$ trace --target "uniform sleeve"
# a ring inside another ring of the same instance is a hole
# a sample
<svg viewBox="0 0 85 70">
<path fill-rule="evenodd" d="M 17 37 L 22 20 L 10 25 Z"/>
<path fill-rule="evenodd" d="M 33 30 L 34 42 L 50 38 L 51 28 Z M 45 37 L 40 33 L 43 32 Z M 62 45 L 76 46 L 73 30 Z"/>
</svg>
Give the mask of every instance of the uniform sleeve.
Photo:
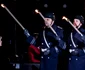
<svg viewBox="0 0 85 70">
<path fill-rule="evenodd" d="M 29 36 L 28 38 L 27 36 L 27 42 L 30 44 L 35 45 L 36 44 L 36 40 L 33 36 Z"/>
<path fill-rule="evenodd" d="M 66 44 L 63 39 L 63 30 L 58 31 L 60 32 L 58 36 L 57 36 L 53 33 L 52 32 L 48 32 L 47 34 L 56 40 L 56 44 L 58 41 L 58 47 L 63 48 L 61 49 L 66 49 Z M 56 31 L 57 33 L 57 30 Z"/>
<path fill-rule="evenodd" d="M 85 29 L 81 28 L 80 32 L 81 31 L 83 35 L 84 36 L 80 36 L 81 38 L 80 39 L 82 40 L 79 40 L 85 44 Z M 78 36 L 78 38 L 79 38 L 79 37 Z"/>
<path fill-rule="evenodd" d="M 27 41 L 30 45 L 31 44 L 35 45 L 36 43 L 36 39 L 32 36 L 29 34 L 28 30 L 25 29 L 24 32 L 25 36 L 26 34 Z"/>
<path fill-rule="evenodd" d="M 28 43 L 36 46 L 40 46 L 41 42 L 41 33 L 39 33 L 39 35 L 37 39 L 34 38 L 36 37 L 31 36 L 27 30 L 25 30 L 24 33 L 26 35 L 27 39 L 26 38 L 27 42 Z"/>
<path fill-rule="evenodd" d="M 63 34 L 63 30 L 62 29 L 60 35 L 61 35 L 58 39 L 58 46 L 63 49 L 66 49 L 66 44 L 63 38 L 64 37 Z"/>
<path fill-rule="evenodd" d="M 74 37 L 80 42 L 84 44 L 85 44 L 85 35 L 84 33 L 82 37 L 81 35 L 77 33 Z"/>
<path fill-rule="evenodd" d="M 57 42 L 59 42 L 59 47 L 63 48 L 61 49 L 66 49 L 66 43 L 61 39 Z"/>
<path fill-rule="evenodd" d="M 82 29 L 83 35 L 81 38 L 82 38 L 84 45 L 85 43 L 85 29 Z"/>
</svg>

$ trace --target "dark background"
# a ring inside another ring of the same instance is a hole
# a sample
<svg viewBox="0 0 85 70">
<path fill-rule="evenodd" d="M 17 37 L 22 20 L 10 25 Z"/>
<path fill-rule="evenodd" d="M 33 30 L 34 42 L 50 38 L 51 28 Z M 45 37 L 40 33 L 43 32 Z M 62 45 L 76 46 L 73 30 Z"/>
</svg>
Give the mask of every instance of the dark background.
<svg viewBox="0 0 85 70">
<path fill-rule="evenodd" d="M 38 9 L 43 15 L 47 12 L 54 12 L 56 17 L 56 25 L 60 25 L 65 31 L 67 33 L 65 33 L 66 35 L 64 36 L 67 36 L 69 31 L 70 31 L 71 27 L 70 24 L 63 20 L 62 21 L 62 16 L 66 16 L 68 18 L 72 21 L 74 16 L 78 14 L 80 14 L 84 16 L 85 18 L 85 3 L 84 5 L 85 1 L 83 0 L 0 0 L 0 4 L 3 3 L 4 3 L 8 8 L 20 22 L 30 33 L 32 36 L 34 33 L 38 33 L 42 30 L 43 20 L 40 16 L 38 16 L 40 15 L 35 13 L 35 9 Z M 8 50 L 8 52 L 11 58 L 12 57 L 14 57 L 15 54 L 18 54 L 21 58 L 21 60 L 24 60 L 25 56 L 26 58 L 25 54 L 27 53 L 27 49 L 28 45 L 26 42 L 26 38 L 22 29 L 10 15 L 4 8 L 0 7 L 0 33 L 3 37 L 3 45 L 6 49 L 5 54 Z M 46 3 L 48 6 L 47 8 L 45 5 Z M 66 7 L 64 7 L 64 5 L 65 3 Z M 12 58 L 13 59 L 15 58 Z"/>
</svg>

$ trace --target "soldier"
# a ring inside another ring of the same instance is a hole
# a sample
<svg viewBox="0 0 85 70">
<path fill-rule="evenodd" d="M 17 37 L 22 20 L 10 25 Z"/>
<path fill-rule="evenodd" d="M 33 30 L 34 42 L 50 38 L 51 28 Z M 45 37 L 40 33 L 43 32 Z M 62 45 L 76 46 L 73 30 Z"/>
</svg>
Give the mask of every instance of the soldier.
<svg viewBox="0 0 85 70">
<path fill-rule="evenodd" d="M 65 49 L 66 47 L 66 45 L 64 41 L 63 40 L 63 29 L 60 27 L 55 25 L 57 24 L 54 24 L 55 20 L 55 15 L 52 13 L 47 13 L 45 16 L 45 21 L 46 19 L 45 24 L 45 26 L 43 30 L 40 34 L 38 39 L 36 40 L 36 46 L 40 46 L 41 50 L 41 56 L 40 67 L 41 65 L 40 70 L 57 70 L 58 58 L 59 52 L 60 54 L 61 49 Z M 33 40 L 31 36 L 27 36 L 30 38 L 28 38 L 28 42 L 32 41 L 30 42 L 33 44 L 35 44 L 35 41 L 33 37 Z M 58 36 L 57 36 L 53 33 L 49 27 L 50 25 L 56 32 Z M 25 34 L 27 34 L 26 32 Z"/>
<path fill-rule="evenodd" d="M 82 15 L 78 15 L 74 18 L 73 23 L 73 24 L 83 35 L 82 37 L 77 31 L 73 29 L 68 39 L 68 44 L 67 42 L 69 49 L 69 59 L 68 70 L 85 70 L 85 34 L 84 36 L 85 32 L 85 28 L 84 30 L 82 26 L 84 23 L 84 17 Z"/>
</svg>

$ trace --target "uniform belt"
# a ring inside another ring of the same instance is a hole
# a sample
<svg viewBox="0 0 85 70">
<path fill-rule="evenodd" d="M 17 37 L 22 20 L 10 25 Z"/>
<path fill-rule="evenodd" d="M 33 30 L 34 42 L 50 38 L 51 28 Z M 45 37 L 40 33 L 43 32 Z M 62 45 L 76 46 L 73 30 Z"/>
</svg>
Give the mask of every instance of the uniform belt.
<svg viewBox="0 0 85 70">
<path fill-rule="evenodd" d="M 69 52 L 73 55 L 79 55 L 80 56 L 85 55 L 85 49 L 69 49 Z"/>
<path fill-rule="evenodd" d="M 41 48 L 41 51 L 44 52 L 48 50 L 50 48 L 43 48 L 45 49 Z"/>
<path fill-rule="evenodd" d="M 41 52 L 45 55 L 48 55 L 50 53 L 50 49 L 48 48 L 43 48 L 45 49 L 41 48 Z"/>
<path fill-rule="evenodd" d="M 70 54 L 71 53 L 77 50 L 75 49 L 69 49 Z"/>
<path fill-rule="evenodd" d="M 52 48 L 41 48 L 41 52 L 45 54 L 43 55 L 48 55 L 50 53 L 51 49 Z M 57 54 L 59 51 L 57 47 L 56 47 L 54 47 L 54 48 Z"/>
</svg>

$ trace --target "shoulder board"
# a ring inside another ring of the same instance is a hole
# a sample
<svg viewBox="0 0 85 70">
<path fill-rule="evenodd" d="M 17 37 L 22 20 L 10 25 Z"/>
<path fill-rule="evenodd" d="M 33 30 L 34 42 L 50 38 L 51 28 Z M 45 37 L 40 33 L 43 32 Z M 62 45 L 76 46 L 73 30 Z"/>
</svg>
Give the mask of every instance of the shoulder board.
<svg viewBox="0 0 85 70">
<path fill-rule="evenodd" d="M 58 26 L 56 26 L 60 29 L 64 29 L 62 27 Z"/>
</svg>

